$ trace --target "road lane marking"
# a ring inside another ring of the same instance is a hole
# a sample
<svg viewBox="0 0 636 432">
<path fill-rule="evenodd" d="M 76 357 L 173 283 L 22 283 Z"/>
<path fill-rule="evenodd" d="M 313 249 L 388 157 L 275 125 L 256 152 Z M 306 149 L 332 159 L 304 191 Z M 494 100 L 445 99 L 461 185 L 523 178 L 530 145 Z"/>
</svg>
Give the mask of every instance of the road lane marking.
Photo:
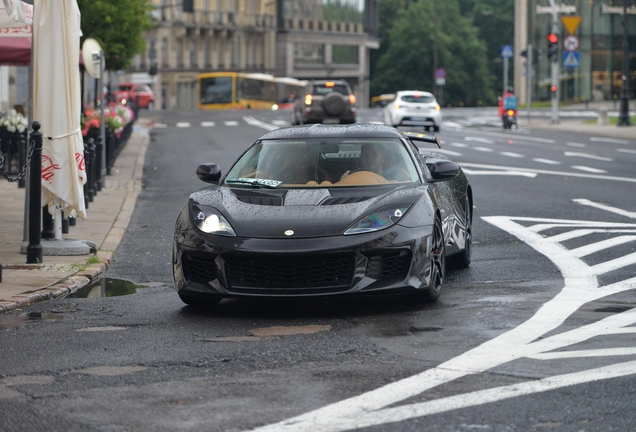
<svg viewBox="0 0 636 432">
<path fill-rule="evenodd" d="M 243 119 L 249 124 L 253 126 L 256 126 L 270 131 L 279 129 L 279 127 L 272 124 L 266 123 L 258 120 L 253 117 L 249 116 L 244 116 Z"/>
<path fill-rule="evenodd" d="M 467 174 L 472 175 L 497 175 L 520 176 L 532 178 L 537 177 L 537 173 L 532 173 L 516 171 L 513 170 L 509 171 L 496 171 L 492 170 L 488 171 L 483 171 L 471 170 L 463 167 L 463 171 Z"/>
<path fill-rule="evenodd" d="M 616 246 L 634 241 L 636 241 L 636 236 L 620 236 L 618 237 L 612 238 L 597 242 L 593 244 L 584 246 L 570 250 L 576 257 L 582 257 L 587 256 L 600 251 Z"/>
<path fill-rule="evenodd" d="M 464 143 L 453 142 L 453 143 L 448 144 L 455 147 L 464 148 L 468 147 L 468 145 Z"/>
<path fill-rule="evenodd" d="M 573 201 L 579 204 L 593 207 L 620 215 L 625 216 L 629 218 L 636 219 L 636 212 L 631 212 L 611 206 L 594 202 L 590 200 L 586 199 L 573 199 Z"/>
<path fill-rule="evenodd" d="M 519 217 L 493 216 L 482 219 L 518 238 L 552 261 L 563 276 L 564 286 L 557 295 L 541 306 L 532 317 L 518 326 L 472 349 L 433 368 L 365 393 L 274 424 L 254 429 L 259 432 L 274 431 L 309 431 L 336 432 L 386 424 L 498 401 L 522 395 L 549 391 L 559 388 L 636 374 L 636 361 L 632 361 L 534 380 L 417 403 L 396 406 L 397 403 L 422 394 L 427 390 L 449 383 L 466 376 L 478 374 L 518 359 L 533 358 L 603 336 L 635 333 L 636 307 L 583 326 L 551 334 L 583 306 L 601 298 L 636 289 L 636 277 L 600 287 L 594 270 L 565 247 L 540 233 L 546 227 L 555 225 L 567 229 L 577 229 L 582 226 L 597 226 L 614 227 L 615 223 Z M 552 369 L 546 364 L 546 374 Z M 629 225 L 636 230 L 636 224 Z"/>
<path fill-rule="evenodd" d="M 500 152 L 499 154 L 504 156 L 516 158 L 524 158 L 525 156 L 525 155 L 517 153 L 509 152 Z"/>
<path fill-rule="evenodd" d="M 452 156 L 462 156 L 463 154 L 459 152 L 451 151 L 453 150 L 441 149 L 437 148 L 432 150 L 428 149 L 420 149 L 420 153 L 428 154 L 432 152 L 435 153 L 440 153 Z"/>
<path fill-rule="evenodd" d="M 495 151 L 491 148 L 485 147 L 474 147 L 473 149 L 477 151 L 486 152 L 492 152 Z"/>
<path fill-rule="evenodd" d="M 554 165 L 560 165 L 561 163 L 562 162 L 547 159 L 539 158 L 533 158 L 532 160 L 539 163 Z"/>
<path fill-rule="evenodd" d="M 631 178 L 610 176 L 595 174 L 586 174 L 574 172 L 554 171 L 535 169 L 519 168 L 517 167 L 501 166 L 482 164 L 468 163 L 461 163 L 462 168 L 469 167 L 491 170 L 504 170 L 502 171 L 512 170 L 524 172 L 529 172 L 550 175 L 571 177 L 604 180 L 625 182 L 636 183 L 636 178 Z"/>
<path fill-rule="evenodd" d="M 568 151 L 564 152 L 564 156 L 585 158 L 602 161 L 612 161 L 615 159 L 606 157 L 589 154 L 585 153 L 573 152 L 566 152 Z"/>
<path fill-rule="evenodd" d="M 238 121 L 224 121 L 224 125 L 227 126 L 238 126 Z"/>
<path fill-rule="evenodd" d="M 464 138 L 464 141 L 477 142 L 485 143 L 489 144 L 493 144 L 496 142 L 493 140 L 484 138 L 467 136 L 467 137 Z"/>
<path fill-rule="evenodd" d="M 153 128 L 167 128 L 168 126 L 167 124 L 161 123 L 155 123 L 153 126 Z"/>
<path fill-rule="evenodd" d="M 633 154 L 636 154 L 636 150 L 629 149 L 625 149 L 619 148 L 615 150 L 618 152 L 627 153 Z"/>
<path fill-rule="evenodd" d="M 515 140 L 519 140 L 535 142 L 546 143 L 556 143 L 555 139 L 547 139 L 527 136 L 515 134 L 506 134 L 483 131 L 479 131 L 484 135 Z"/>
<path fill-rule="evenodd" d="M 274 120 L 273 119 L 272 124 L 279 126 L 290 126 L 290 122 L 289 121 L 281 120 Z"/>
<path fill-rule="evenodd" d="M 176 127 L 181 128 L 185 128 L 190 127 L 190 123 L 188 122 L 177 122 L 176 125 Z"/>
<path fill-rule="evenodd" d="M 582 143 L 568 142 L 567 141 L 566 145 L 574 147 L 584 148 L 588 146 L 587 145 Z"/>
<path fill-rule="evenodd" d="M 608 172 L 604 170 L 591 167 L 583 166 L 571 166 L 571 168 L 592 173 L 602 174 Z"/>
<path fill-rule="evenodd" d="M 609 142 L 623 144 L 629 144 L 630 142 L 631 141 L 625 140 L 608 138 L 604 137 L 590 137 L 590 141 L 599 142 Z"/>
<path fill-rule="evenodd" d="M 213 127 L 215 126 L 215 122 L 211 121 L 204 121 L 206 122 L 201 122 L 201 126 L 204 127 Z"/>
</svg>

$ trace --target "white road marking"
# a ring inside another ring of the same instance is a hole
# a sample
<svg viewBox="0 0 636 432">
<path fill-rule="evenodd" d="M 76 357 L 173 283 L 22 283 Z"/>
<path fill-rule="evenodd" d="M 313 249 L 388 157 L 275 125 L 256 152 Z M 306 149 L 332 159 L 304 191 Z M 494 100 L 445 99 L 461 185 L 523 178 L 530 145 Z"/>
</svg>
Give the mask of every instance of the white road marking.
<svg viewBox="0 0 636 432">
<path fill-rule="evenodd" d="M 620 209 L 615 207 L 594 202 L 587 199 L 574 199 L 573 201 L 579 204 L 593 207 L 624 216 L 629 218 L 636 219 L 636 212 L 631 212 Z"/>
<path fill-rule="evenodd" d="M 636 263 L 636 252 L 631 254 L 592 266 L 591 269 L 595 274 L 599 275 L 625 267 Z"/>
<path fill-rule="evenodd" d="M 627 153 L 633 154 L 636 154 L 636 150 L 629 149 L 625 149 L 619 148 L 615 150 L 618 152 Z"/>
<path fill-rule="evenodd" d="M 608 138 L 604 137 L 590 137 L 590 141 L 599 142 L 609 142 L 623 144 L 629 144 L 630 142 L 631 141 L 625 140 Z"/>
<path fill-rule="evenodd" d="M 289 121 L 281 120 L 274 120 L 273 119 L 272 124 L 280 126 L 290 126 L 290 122 Z"/>
<path fill-rule="evenodd" d="M 477 151 L 486 152 L 492 152 L 495 151 L 491 148 L 485 147 L 474 147 L 473 149 Z"/>
<path fill-rule="evenodd" d="M 432 152 L 446 154 L 452 156 L 462 156 L 462 153 L 453 151 L 452 150 L 442 149 L 437 148 L 432 150 L 426 149 L 427 150 L 421 149 L 420 153 L 425 152 L 423 153 L 428 153 Z"/>
<path fill-rule="evenodd" d="M 178 122 L 177 124 L 176 122 L 176 127 L 181 128 L 185 128 L 190 127 L 190 123 L 188 122 Z"/>
<path fill-rule="evenodd" d="M 461 148 L 465 148 L 469 146 L 468 145 L 464 143 L 453 142 L 448 145 Z"/>
<path fill-rule="evenodd" d="M 153 126 L 153 128 L 167 128 L 168 126 L 167 124 L 161 123 L 155 123 Z"/>
<path fill-rule="evenodd" d="M 556 235 L 550 237 L 550 241 L 557 242 L 561 242 L 575 238 L 595 233 L 608 233 L 610 232 L 619 234 L 620 233 L 636 233 L 636 230 L 624 229 L 625 230 L 618 229 L 614 229 L 610 230 L 606 229 L 579 229 Z"/>
<path fill-rule="evenodd" d="M 632 361 L 505 386 L 416 403 L 395 406 L 400 402 L 419 395 L 430 389 L 469 375 L 475 375 L 520 358 L 534 358 L 605 335 L 631 334 L 635 332 L 636 309 L 632 309 L 580 327 L 548 335 L 560 326 L 583 305 L 614 294 L 636 289 L 636 277 L 600 287 L 594 268 L 587 265 L 561 244 L 543 236 L 537 226 L 544 227 L 554 225 L 568 229 L 592 226 L 614 227 L 618 224 L 601 222 L 494 216 L 482 218 L 487 222 L 513 235 L 550 259 L 563 275 L 564 287 L 555 297 L 543 305 L 530 319 L 513 329 L 431 369 L 365 393 L 283 421 L 255 429 L 260 432 L 271 431 L 309 431 L 336 432 L 402 421 L 423 416 L 494 402 L 518 396 L 548 391 L 569 386 L 636 374 L 636 361 Z M 534 226 L 524 226 L 529 222 L 536 222 Z M 615 260 L 611 260 L 612 266 L 620 264 Z M 622 264 L 629 265 L 628 260 L 623 260 Z M 636 224 L 631 224 L 631 228 L 636 229 Z M 606 356 L 613 353 L 604 351 Z"/>
<path fill-rule="evenodd" d="M 201 122 L 201 126 L 204 127 L 213 127 L 215 126 L 215 122 L 211 121 L 204 121 L 206 122 Z"/>
<path fill-rule="evenodd" d="M 573 172 L 552 171 L 537 169 L 530 169 L 514 167 L 508 167 L 484 164 L 466 163 L 461 163 L 462 168 L 467 167 L 496 170 L 512 170 L 524 172 L 529 172 L 541 174 L 560 176 L 606 180 L 636 183 L 636 178 L 631 178 L 610 176 L 594 174 L 585 174 Z"/>
<path fill-rule="evenodd" d="M 564 156 L 586 158 L 595 160 L 606 161 L 612 161 L 615 159 L 606 157 L 589 154 L 585 153 L 573 152 L 567 152 L 568 151 L 564 152 Z"/>
<path fill-rule="evenodd" d="M 549 360 L 573 358 L 601 357 L 612 356 L 617 356 L 636 355 L 636 348 L 605 348 L 601 350 L 586 350 L 572 351 L 549 353 L 536 354 L 528 357 L 533 359 L 542 360 Z M 632 330 L 636 331 L 636 329 Z"/>
<path fill-rule="evenodd" d="M 601 173 L 605 173 L 608 172 L 604 170 L 591 167 L 583 166 L 571 166 L 571 168 L 592 173 L 596 173 L 601 174 Z"/>
<path fill-rule="evenodd" d="M 224 125 L 227 126 L 238 126 L 238 121 L 224 121 Z"/>
<path fill-rule="evenodd" d="M 516 158 L 523 158 L 526 157 L 522 154 L 510 152 L 500 152 L 499 154 L 504 156 Z"/>
<path fill-rule="evenodd" d="M 258 120 L 250 116 L 244 116 L 243 119 L 249 124 L 253 126 L 256 126 L 270 131 L 274 130 L 279 129 L 279 127 L 272 124 L 266 123 Z"/>
<path fill-rule="evenodd" d="M 489 144 L 493 144 L 496 142 L 493 140 L 484 138 L 476 137 L 472 137 L 468 136 L 464 138 L 465 141 L 476 142 L 486 143 Z"/>
<path fill-rule="evenodd" d="M 482 171 L 472 170 L 465 168 L 463 170 L 466 174 L 473 175 L 497 175 L 516 176 L 520 176 L 532 178 L 536 177 L 537 175 L 536 173 L 532 173 L 516 171 L 510 170 L 512 171 L 496 171 L 492 170 L 488 171 Z"/>
<path fill-rule="evenodd" d="M 582 257 L 619 245 L 631 242 L 636 240 L 636 236 L 620 236 L 601 241 L 574 249 L 570 251 L 577 257 Z"/>
<path fill-rule="evenodd" d="M 553 139 L 547 139 L 527 136 L 515 134 L 506 134 L 483 131 L 480 131 L 481 134 L 490 136 L 503 138 L 515 140 L 519 140 L 535 142 L 548 143 L 554 143 L 557 142 Z"/>
<path fill-rule="evenodd" d="M 532 160 L 539 163 L 554 165 L 560 165 L 561 163 L 562 162 L 547 159 L 539 158 L 533 158 Z"/>
<path fill-rule="evenodd" d="M 584 148 L 588 145 L 582 143 L 568 142 L 567 141 L 566 145 L 574 147 Z"/>
</svg>

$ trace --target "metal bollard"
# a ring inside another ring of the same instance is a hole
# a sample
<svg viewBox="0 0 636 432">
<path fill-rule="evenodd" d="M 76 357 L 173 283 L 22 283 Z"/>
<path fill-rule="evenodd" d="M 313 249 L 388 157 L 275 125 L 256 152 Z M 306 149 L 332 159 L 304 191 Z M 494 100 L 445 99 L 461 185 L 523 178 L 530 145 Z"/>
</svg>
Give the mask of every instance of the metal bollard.
<svg viewBox="0 0 636 432">
<path fill-rule="evenodd" d="M 102 178 L 102 170 L 103 162 L 102 164 L 104 149 L 104 144 L 101 139 L 102 138 L 97 138 L 96 142 L 95 155 L 95 174 L 96 172 L 95 179 L 95 192 L 101 191 L 103 179 Z"/>
<path fill-rule="evenodd" d="M 598 124 L 601 125 L 608 125 L 609 123 L 608 116 L 608 112 L 607 108 L 601 108 L 599 109 L 598 120 Z"/>
<path fill-rule="evenodd" d="M 93 144 L 93 138 L 89 138 L 85 146 L 85 161 L 87 161 L 87 165 L 89 168 L 87 171 L 86 196 L 87 202 L 93 202 L 94 197 L 95 193 L 95 177 L 96 173 L 95 162 L 95 147 Z M 88 204 L 86 207 L 88 208 Z"/>
<path fill-rule="evenodd" d="M 18 151 L 19 167 L 23 167 L 26 163 L 26 152 L 27 144 L 26 140 L 22 139 L 18 141 Z M 18 188 L 26 188 L 26 179 L 27 178 L 23 177 L 18 180 Z"/>
<path fill-rule="evenodd" d="M 34 132 L 31 133 L 31 138 L 35 145 L 30 165 L 29 192 L 29 243 L 26 249 L 26 263 L 42 263 L 43 251 L 40 235 L 41 223 L 41 182 L 42 160 L 42 134 L 39 130 L 41 126 L 39 122 L 34 121 L 32 125 Z"/>
</svg>

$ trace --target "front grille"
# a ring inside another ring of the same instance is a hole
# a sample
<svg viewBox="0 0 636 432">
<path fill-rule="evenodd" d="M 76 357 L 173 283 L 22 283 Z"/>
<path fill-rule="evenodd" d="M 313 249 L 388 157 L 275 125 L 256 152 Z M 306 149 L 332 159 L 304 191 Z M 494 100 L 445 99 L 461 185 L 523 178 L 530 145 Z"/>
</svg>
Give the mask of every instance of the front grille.
<svg viewBox="0 0 636 432">
<path fill-rule="evenodd" d="M 182 264 L 185 278 L 190 281 L 206 284 L 217 278 L 217 268 L 214 259 L 206 259 L 199 257 L 195 257 L 188 255 L 184 255 L 182 259 Z"/>
<path fill-rule="evenodd" d="M 366 275 L 371 278 L 378 280 L 383 280 L 398 277 L 404 278 L 409 270 L 411 261 L 411 253 L 406 251 L 399 251 L 388 254 L 369 257 L 367 266 Z"/>
<path fill-rule="evenodd" d="M 256 256 L 252 257 L 238 256 L 230 256 L 224 257 L 225 274 L 230 290 L 238 292 L 251 292 L 264 290 L 285 293 L 291 293 L 296 290 L 300 292 L 326 292 L 345 289 L 349 287 L 353 276 L 355 265 L 355 254 L 336 254 L 335 255 L 303 256 L 284 255 L 275 257 L 267 256 Z"/>
</svg>

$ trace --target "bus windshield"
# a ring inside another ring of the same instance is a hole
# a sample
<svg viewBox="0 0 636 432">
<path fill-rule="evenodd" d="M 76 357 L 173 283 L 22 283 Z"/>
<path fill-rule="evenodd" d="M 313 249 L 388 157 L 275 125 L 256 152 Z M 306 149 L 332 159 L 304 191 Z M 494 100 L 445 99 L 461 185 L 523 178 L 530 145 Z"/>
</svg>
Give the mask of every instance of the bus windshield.
<svg viewBox="0 0 636 432">
<path fill-rule="evenodd" d="M 200 84 L 200 100 L 202 104 L 211 104 L 226 103 L 228 104 L 232 102 L 232 77 L 213 77 L 209 78 L 202 78 Z"/>
</svg>

